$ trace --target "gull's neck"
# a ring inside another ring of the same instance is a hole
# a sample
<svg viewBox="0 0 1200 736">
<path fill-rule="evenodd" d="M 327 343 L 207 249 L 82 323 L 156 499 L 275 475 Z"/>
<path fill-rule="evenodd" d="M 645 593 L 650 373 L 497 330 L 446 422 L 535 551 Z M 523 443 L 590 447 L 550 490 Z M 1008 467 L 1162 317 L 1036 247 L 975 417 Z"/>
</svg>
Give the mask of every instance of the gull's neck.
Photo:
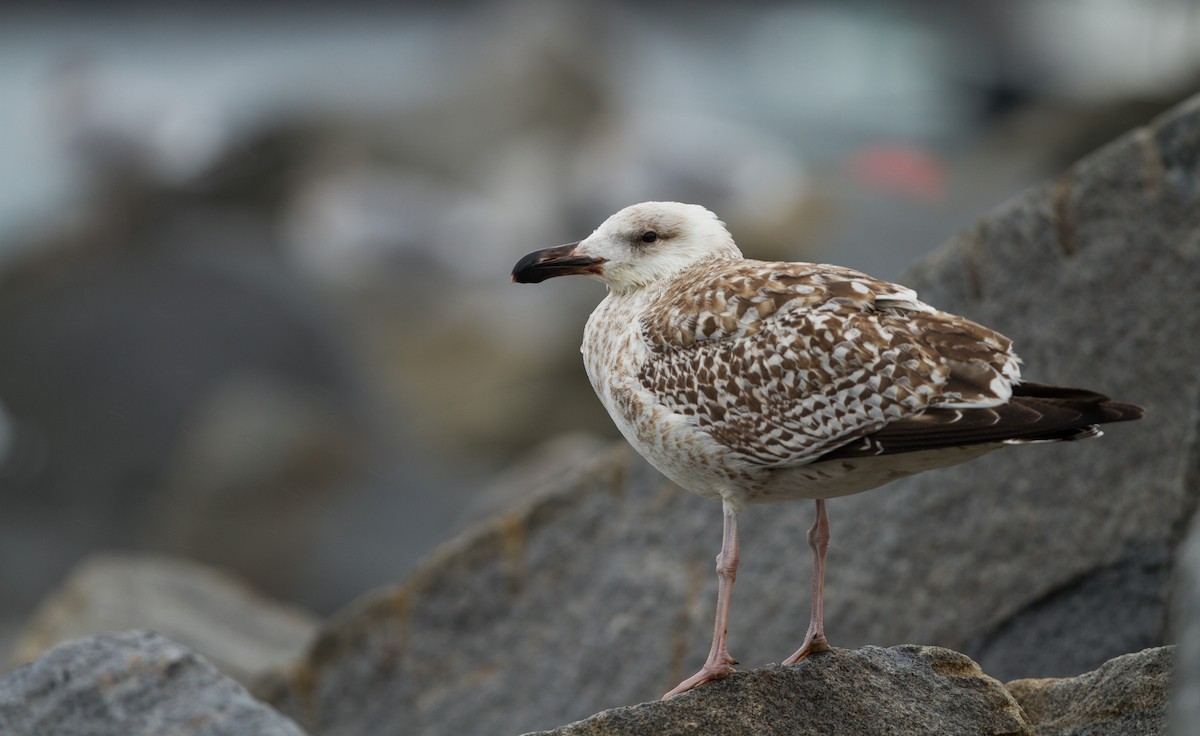
<svg viewBox="0 0 1200 736">
<path fill-rule="evenodd" d="M 732 262 L 745 260 L 741 252 L 731 243 L 729 249 L 715 252 L 703 258 L 681 264 L 675 268 L 659 272 L 654 279 L 646 282 L 630 281 L 605 284 L 613 297 L 630 298 L 659 293 L 682 276 L 697 269 L 706 267 L 718 261 Z"/>
</svg>

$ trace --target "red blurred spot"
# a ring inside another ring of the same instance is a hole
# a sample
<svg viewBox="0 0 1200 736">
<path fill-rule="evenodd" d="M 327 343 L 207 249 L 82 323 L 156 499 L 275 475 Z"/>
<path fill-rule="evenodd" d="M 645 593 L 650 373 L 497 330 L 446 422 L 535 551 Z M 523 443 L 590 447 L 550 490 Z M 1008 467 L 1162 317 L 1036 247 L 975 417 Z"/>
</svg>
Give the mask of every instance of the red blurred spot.
<svg viewBox="0 0 1200 736">
<path fill-rule="evenodd" d="M 926 203 L 940 202 L 945 198 L 946 172 L 940 161 L 931 154 L 917 147 L 905 144 L 876 144 L 859 149 L 850 160 L 848 171 L 851 181 L 863 188 Z"/>
</svg>

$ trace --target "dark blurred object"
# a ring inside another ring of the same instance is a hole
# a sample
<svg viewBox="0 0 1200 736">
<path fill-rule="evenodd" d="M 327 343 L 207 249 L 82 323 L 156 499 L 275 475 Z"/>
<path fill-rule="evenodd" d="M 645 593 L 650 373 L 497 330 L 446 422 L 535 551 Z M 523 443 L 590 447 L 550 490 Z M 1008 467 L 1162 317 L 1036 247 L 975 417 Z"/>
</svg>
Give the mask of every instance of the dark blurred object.
<svg viewBox="0 0 1200 736">
<path fill-rule="evenodd" d="M 266 590 L 286 594 L 312 540 L 311 520 L 326 496 L 345 483 L 378 441 L 368 402 L 341 337 L 305 283 L 281 258 L 266 223 L 249 208 L 217 210 L 178 199 L 168 207 L 168 191 L 152 206 L 109 211 L 89 229 L 37 250 L 2 274 L 0 290 L 0 390 L 13 428 L 9 454 L 0 468 L 0 562 L 6 611 L 26 609 L 88 549 L 154 546 L 241 568 Z M 202 440 L 215 429 L 223 433 L 224 448 Z M 250 520 L 246 510 L 265 506 L 278 510 Z M 237 489 L 237 502 L 213 502 Z"/>
</svg>

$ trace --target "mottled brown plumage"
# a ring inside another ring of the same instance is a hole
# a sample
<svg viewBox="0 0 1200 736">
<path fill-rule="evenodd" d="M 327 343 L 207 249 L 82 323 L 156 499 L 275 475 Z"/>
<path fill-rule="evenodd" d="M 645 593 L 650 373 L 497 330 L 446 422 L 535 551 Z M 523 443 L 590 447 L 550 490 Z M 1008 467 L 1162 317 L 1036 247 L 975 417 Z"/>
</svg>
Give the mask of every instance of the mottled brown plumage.
<svg viewBox="0 0 1200 736">
<path fill-rule="evenodd" d="M 587 321 L 582 350 L 589 379 L 626 439 L 658 469 L 688 490 L 723 501 L 726 527 L 718 562 L 719 594 L 712 649 L 703 669 L 668 693 L 667 697 L 733 671 L 724 633 L 738 555 L 736 516 L 745 504 L 799 498 L 817 499 L 817 521 L 808 537 L 814 552 L 813 613 L 805 643 L 785 664 L 826 649 L 822 612 L 822 581 L 829 534 L 824 499 L 869 490 L 900 477 L 969 460 L 1008 444 L 1082 439 L 1099 435 L 1098 424 L 1140 418 L 1142 409 L 1089 391 L 1021 382 L 1020 363 L 1008 338 L 968 319 L 929 307 L 910 289 L 846 268 L 820 264 L 763 262 L 744 259 L 721 222 L 701 207 L 676 203 L 643 203 L 618 212 L 582 242 L 528 254 L 513 270 L 514 281 L 533 282 L 568 273 L 584 273 L 604 280 L 610 293 Z"/>
<path fill-rule="evenodd" d="M 774 466 L 805 465 L 846 443 L 934 407 L 994 404 L 1003 401 L 1019 370 L 1008 339 L 966 319 L 936 311 L 918 301 L 912 291 L 848 269 L 822 265 L 713 260 L 675 280 L 647 305 L 640 320 L 642 335 L 651 352 L 639 369 L 638 379 L 668 410 L 694 419 L 696 426 L 747 463 Z"/>
</svg>

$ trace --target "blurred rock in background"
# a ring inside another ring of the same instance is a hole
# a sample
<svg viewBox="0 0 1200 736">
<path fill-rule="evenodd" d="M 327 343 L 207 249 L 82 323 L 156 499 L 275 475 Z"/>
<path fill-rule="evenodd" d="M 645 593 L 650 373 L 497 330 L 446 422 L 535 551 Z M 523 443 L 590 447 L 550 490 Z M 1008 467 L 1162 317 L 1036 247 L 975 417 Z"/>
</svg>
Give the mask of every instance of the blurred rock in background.
<svg viewBox="0 0 1200 736">
<path fill-rule="evenodd" d="M 1187 1 L 886 3 L 858 9 L 827 2 L 690 5 L 499 0 L 424 8 L 348 3 L 335 10 L 252 5 L 235 12 L 211 7 L 57 4 L 54 11 L 0 10 L 0 230 L 0 643 L 80 559 L 97 549 L 158 550 L 227 566 L 276 596 L 324 613 L 377 584 L 400 579 L 411 563 L 473 514 L 465 510 L 498 469 L 541 441 L 570 431 L 617 437 L 582 374 L 577 348 L 582 320 L 602 294 L 600 286 L 550 283 L 535 291 L 511 286 L 507 270 L 528 249 L 579 239 L 619 206 L 647 198 L 698 201 L 720 214 L 749 256 L 834 261 L 889 277 L 1008 196 L 1187 95 L 1200 79 L 1200 13 Z M 475 516 L 512 502 L 503 486 L 477 503 Z"/>
<path fill-rule="evenodd" d="M 284 667 L 303 652 L 316 627 L 315 619 L 301 610 L 280 605 L 252 591 L 240 581 L 217 570 L 184 560 L 160 556 L 98 554 L 89 557 L 72 571 L 65 583 L 42 603 L 24 627 L 13 651 L 15 663 L 32 662 L 60 642 L 90 635 L 141 629 L 153 630 L 196 651 L 228 675 L 247 685 L 274 668 Z"/>
</svg>

